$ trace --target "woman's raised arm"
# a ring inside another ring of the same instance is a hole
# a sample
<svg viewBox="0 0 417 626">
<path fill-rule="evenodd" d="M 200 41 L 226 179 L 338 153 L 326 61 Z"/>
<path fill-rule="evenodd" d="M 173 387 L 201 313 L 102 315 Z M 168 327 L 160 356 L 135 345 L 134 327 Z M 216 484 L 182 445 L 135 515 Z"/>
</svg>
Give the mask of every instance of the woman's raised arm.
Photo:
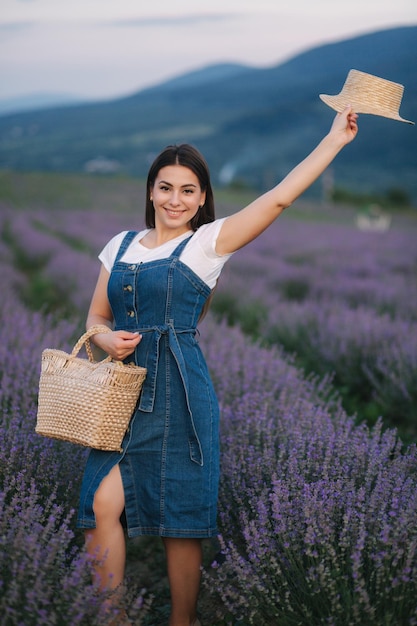
<svg viewBox="0 0 417 626">
<path fill-rule="evenodd" d="M 352 112 L 351 108 L 347 107 L 343 112 L 337 114 L 329 132 L 312 152 L 300 163 L 275 187 L 258 198 L 246 207 L 226 219 L 217 238 L 216 250 L 218 254 L 226 254 L 236 251 L 254 239 L 260 234 L 319 177 L 344 146 L 352 141 L 356 136 L 358 131 L 356 114 Z"/>
</svg>

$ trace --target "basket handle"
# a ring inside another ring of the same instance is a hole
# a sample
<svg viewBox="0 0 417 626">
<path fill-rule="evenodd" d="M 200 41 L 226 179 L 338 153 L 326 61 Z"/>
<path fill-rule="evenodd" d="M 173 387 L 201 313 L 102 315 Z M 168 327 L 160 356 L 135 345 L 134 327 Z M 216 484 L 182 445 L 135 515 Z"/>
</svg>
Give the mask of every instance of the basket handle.
<svg viewBox="0 0 417 626">
<path fill-rule="evenodd" d="M 107 333 L 112 332 L 111 329 L 104 325 L 94 325 L 87 330 L 79 339 L 72 350 L 71 357 L 75 357 L 85 343 L 85 346 L 89 361 L 93 363 L 95 362 L 92 351 L 91 347 L 90 338 L 94 335 L 100 333 L 106 332 Z M 102 362 L 112 361 L 110 356 L 109 356 L 102 360 Z"/>
</svg>

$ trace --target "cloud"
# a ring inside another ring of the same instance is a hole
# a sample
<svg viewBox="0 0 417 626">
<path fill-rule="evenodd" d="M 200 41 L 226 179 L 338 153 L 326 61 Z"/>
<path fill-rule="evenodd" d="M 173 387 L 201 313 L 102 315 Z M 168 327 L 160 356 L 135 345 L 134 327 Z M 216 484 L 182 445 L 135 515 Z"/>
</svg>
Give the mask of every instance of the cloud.
<svg viewBox="0 0 417 626">
<path fill-rule="evenodd" d="M 216 14 L 205 14 L 161 16 L 145 17 L 136 19 L 114 20 L 107 22 L 101 22 L 100 25 L 108 26 L 140 28 L 154 26 L 191 25 L 197 25 L 209 22 L 223 22 L 240 17 L 240 14 L 231 14 L 218 13 Z"/>
<path fill-rule="evenodd" d="M 0 23 L 0 32 L 5 34 L 10 33 L 10 34 L 21 31 L 26 29 L 31 28 L 37 24 L 31 21 L 16 21 L 14 22 L 8 22 Z M 33 1 L 31 0 L 18 0 L 21 1 Z"/>
</svg>

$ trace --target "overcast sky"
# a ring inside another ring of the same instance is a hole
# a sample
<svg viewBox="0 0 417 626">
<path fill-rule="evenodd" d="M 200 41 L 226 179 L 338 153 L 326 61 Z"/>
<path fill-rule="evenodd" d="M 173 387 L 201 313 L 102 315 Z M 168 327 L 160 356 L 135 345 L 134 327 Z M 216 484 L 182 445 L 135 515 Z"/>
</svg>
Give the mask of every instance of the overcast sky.
<svg viewBox="0 0 417 626">
<path fill-rule="evenodd" d="M 162 0 L 146 3 L 142 0 L 0 0 L 0 99 L 36 93 L 63 93 L 92 98 L 109 98 L 128 94 L 184 72 L 219 62 L 235 62 L 259 66 L 272 66 L 314 46 L 391 27 L 417 24 L 417 0 L 350 0 L 344 3 L 334 0 L 212 0 Z"/>
</svg>

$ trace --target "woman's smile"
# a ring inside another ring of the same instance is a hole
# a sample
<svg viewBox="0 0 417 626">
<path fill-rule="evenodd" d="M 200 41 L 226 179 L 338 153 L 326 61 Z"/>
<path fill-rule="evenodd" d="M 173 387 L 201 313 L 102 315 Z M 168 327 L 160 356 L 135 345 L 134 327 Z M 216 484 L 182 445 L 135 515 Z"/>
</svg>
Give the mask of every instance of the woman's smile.
<svg viewBox="0 0 417 626">
<path fill-rule="evenodd" d="M 169 208 L 165 208 L 166 212 L 172 217 L 177 217 L 185 213 L 185 210 L 174 210 Z"/>
</svg>

